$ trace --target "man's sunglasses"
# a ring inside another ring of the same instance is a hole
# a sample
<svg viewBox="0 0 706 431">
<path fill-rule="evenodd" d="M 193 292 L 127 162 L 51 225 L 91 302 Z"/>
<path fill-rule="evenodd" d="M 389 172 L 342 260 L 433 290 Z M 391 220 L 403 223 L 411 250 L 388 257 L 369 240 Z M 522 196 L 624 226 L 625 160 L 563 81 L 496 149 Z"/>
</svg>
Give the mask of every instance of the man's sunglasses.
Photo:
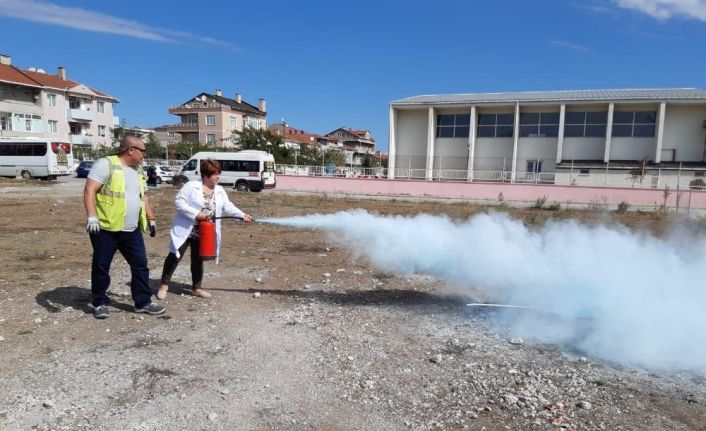
<svg viewBox="0 0 706 431">
<path fill-rule="evenodd" d="M 129 147 L 129 149 L 135 149 L 140 151 L 143 155 L 146 154 L 146 149 L 144 149 L 137 147 Z"/>
</svg>

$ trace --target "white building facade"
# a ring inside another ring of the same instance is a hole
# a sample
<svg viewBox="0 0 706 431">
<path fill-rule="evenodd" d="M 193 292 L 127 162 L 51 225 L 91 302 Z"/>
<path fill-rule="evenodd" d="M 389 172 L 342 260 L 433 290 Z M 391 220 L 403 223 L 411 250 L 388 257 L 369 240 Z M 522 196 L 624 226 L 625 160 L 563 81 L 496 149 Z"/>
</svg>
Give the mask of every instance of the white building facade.
<svg viewBox="0 0 706 431">
<path fill-rule="evenodd" d="M 698 89 L 619 89 L 539 92 L 461 94 L 412 97 L 391 102 L 389 109 L 390 132 L 388 177 L 433 180 L 532 182 L 564 184 L 659 187 L 675 183 L 685 185 L 697 183 L 706 170 L 706 92 Z"/>
<path fill-rule="evenodd" d="M 12 65 L 10 56 L 0 55 L 0 136 L 11 137 L 40 137 L 62 141 L 86 147 L 110 146 L 112 142 L 113 114 L 113 105 L 119 101 L 113 97 L 91 88 L 84 84 L 67 79 L 65 67 L 58 67 L 56 75 L 49 74 L 38 68 L 21 69 Z"/>
</svg>

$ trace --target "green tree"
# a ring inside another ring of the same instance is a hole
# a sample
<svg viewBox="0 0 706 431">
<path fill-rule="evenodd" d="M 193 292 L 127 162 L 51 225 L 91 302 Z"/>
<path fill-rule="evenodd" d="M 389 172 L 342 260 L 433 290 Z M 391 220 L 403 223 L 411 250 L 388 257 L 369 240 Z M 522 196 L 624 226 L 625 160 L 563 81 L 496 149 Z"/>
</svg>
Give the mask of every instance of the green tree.
<svg viewBox="0 0 706 431">
<path fill-rule="evenodd" d="M 326 165 L 345 166 L 345 156 L 341 151 L 334 149 L 321 149 L 311 145 L 302 145 L 297 152 L 297 165 L 304 165 L 319 166 Z M 293 164 L 293 160 L 288 162 L 279 162 L 284 163 Z"/>
<path fill-rule="evenodd" d="M 154 133 L 149 133 L 147 141 L 145 145 L 146 151 L 145 157 L 149 159 L 160 159 L 164 158 L 165 154 L 165 149 L 161 145 L 159 141 L 156 137 Z"/>
<path fill-rule="evenodd" d="M 171 156 L 178 160 L 187 160 L 194 154 L 201 151 L 223 151 L 219 148 L 215 148 L 200 143 L 182 142 L 178 142 L 180 143 L 173 144 L 169 146 L 169 152 Z"/>
<path fill-rule="evenodd" d="M 322 160 L 319 149 L 313 146 L 307 145 L 303 145 L 298 151 L 297 160 L 297 165 L 322 165 Z"/>
<path fill-rule="evenodd" d="M 343 152 L 333 149 L 328 149 L 324 151 L 324 160 L 326 165 L 332 164 L 336 166 L 344 166 L 346 163 L 346 158 Z"/>
<path fill-rule="evenodd" d="M 250 128 L 246 128 L 242 131 L 233 130 L 233 132 L 237 137 L 237 143 L 242 150 L 258 150 L 268 152 L 272 154 L 277 164 L 294 164 L 294 152 L 285 146 L 282 137 L 274 134 L 267 130 L 263 130 Z"/>
<path fill-rule="evenodd" d="M 274 147 L 283 147 L 283 141 L 280 136 L 272 134 L 270 131 L 250 128 L 246 128 L 242 131 L 235 130 L 232 132 L 238 136 L 237 142 L 243 150 L 250 149 L 255 150 L 268 151 Z"/>
</svg>

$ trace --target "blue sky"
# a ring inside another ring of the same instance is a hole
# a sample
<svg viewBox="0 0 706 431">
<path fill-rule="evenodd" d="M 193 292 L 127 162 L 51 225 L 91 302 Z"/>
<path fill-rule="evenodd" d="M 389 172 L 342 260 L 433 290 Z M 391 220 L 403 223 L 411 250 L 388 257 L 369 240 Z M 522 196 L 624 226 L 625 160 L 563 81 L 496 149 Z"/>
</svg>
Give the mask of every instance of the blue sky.
<svg viewBox="0 0 706 431">
<path fill-rule="evenodd" d="M 240 92 L 245 100 L 256 105 L 259 98 L 267 99 L 269 124 L 285 119 L 289 125 L 323 135 L 341 126 L 371 130 L 381 150 L 387 151 L 389 101 L 424 94 L 605 88 L 706 87 L 706 0 L 517 0 L 473 1 L 469 0 L 287 1 L 233 1 L 217 0 L 198 2 L 152 0 L 92 1 L 0 0 L 0 52 L 12 56 L 14 65 L 24 68 L 39 67 L 55 74 L 57 65 L 66 66 L 68 77 L 111 94 L 121 100 L 115 111 L 131 125 L 154 126 L 178 121 L 166 109 L 201 92 L 221 88 L 227 97 Z"/>
</svg>

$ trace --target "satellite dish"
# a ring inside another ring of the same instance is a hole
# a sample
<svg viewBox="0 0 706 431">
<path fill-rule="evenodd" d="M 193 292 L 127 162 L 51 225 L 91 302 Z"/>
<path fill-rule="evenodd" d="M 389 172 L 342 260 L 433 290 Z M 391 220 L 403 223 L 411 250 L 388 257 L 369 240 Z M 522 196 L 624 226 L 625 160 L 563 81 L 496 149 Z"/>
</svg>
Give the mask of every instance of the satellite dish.
<svg viewBox="0 0 706 431">
<path fill-rule="evenodd" d="M 31 72 L 35 72 L 38 70 L 34 67 L 30 67 L 28 70 Z"/>
<path fill-rule="evenodd" d="M 201 97 L 201 101 L 206 102 L 207 98 L 205 95 L 202 95 Z"/>
<path fill-rule="evenodd" d="M 44 70 L 40 68 L 38 68 L 37 71 L 39 73 L 45 74 L 46 73 L 45 70 Z"/>
</svg>

